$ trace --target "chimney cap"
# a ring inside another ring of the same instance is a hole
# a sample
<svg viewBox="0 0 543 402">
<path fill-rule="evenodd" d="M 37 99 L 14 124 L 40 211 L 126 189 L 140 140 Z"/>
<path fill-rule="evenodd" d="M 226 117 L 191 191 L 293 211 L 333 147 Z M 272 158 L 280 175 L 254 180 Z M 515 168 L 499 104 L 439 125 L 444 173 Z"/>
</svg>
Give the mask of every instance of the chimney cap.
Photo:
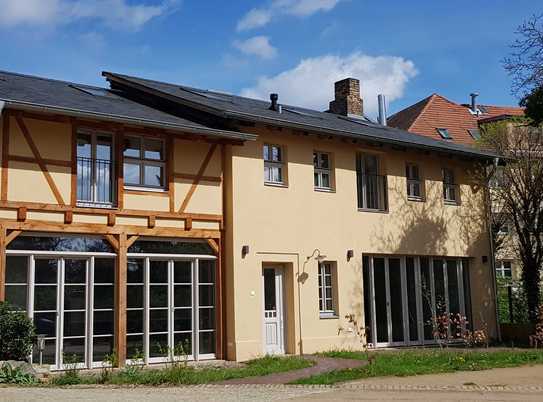
<svg viewBox="0 0 543 402">
<path fill-rule="evenodd" d="M 278 103 L 278 94 L 276 93 L 271 93 L 270 96 L 271 103 L 269 109 L 271 110 L 278 111 L 279 108 Z"/>
</svg>

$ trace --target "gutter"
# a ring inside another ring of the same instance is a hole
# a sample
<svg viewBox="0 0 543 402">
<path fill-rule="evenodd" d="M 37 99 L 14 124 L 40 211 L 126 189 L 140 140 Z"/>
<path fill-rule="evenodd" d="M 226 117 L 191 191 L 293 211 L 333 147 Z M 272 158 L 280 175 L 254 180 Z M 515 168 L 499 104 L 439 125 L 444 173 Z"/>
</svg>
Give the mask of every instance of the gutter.
<svg viewBox="0 0 543 402">
<path fill-rule="evenodd" d="M 118 115 L 110 115 L 105 113 L 95 112 L 91 112 L 77 109 L 46 105 L 6 99 L 0 99 L 0 113 L 5 108 L 34 112 L 50 113 L 55 112 L 72 117 L 89 118 L 94 118 L 124 124 L 134 124 L 163 129 L 175 130 L 200 135 L 206 134 L 222 138 L 245 141 L 255 141 L 258 137 L 257 135 L 232 131 L 216 129 L 205 127 L 199 127 L 188 125 L 162 122 L 155 120 L 133 118 L 133 117 Z"/>
</svg>

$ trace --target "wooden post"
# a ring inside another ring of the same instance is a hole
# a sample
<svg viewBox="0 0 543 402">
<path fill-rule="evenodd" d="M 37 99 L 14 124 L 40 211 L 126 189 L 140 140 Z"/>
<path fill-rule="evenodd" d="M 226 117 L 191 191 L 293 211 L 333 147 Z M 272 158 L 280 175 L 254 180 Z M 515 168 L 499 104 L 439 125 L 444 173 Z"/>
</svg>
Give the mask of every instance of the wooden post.
<svg viewBox="0 0 543 402">
<path fill-rule="evenodd" d="M 119 244 L 115 279 L 115 348 L 117 355 L 119 368 L 120 367 L 124 366 L 126 361 L 126 327 L 127 287 L 126 288 L 127 279 L 127 234 L 122 232 L 119 236 L 118 243 Z"/>
<path fill-rule="evenodd" d="M 4 225 L 0 225 L 0 301 L 5 301 L 5 285 L 6 263 L 6 229 Z"/>
</svg>

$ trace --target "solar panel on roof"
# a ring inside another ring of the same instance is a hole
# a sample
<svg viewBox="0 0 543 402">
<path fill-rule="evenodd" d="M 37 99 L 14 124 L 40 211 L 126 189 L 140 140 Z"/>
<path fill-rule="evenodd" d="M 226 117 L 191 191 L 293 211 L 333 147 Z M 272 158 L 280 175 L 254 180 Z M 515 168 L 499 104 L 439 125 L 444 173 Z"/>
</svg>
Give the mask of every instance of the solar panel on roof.
<svg viewBox="0 0 543 402">
<path fill-rule="evenodd" d="M 227 102 L 231 102 L 230 95 L 226 94 L 223 95 L 221 94 L 212 93 L 208 91 L 200 91 L 192 89 L 189 89 L 185 87 L 180 87 L 181 90 L 210 99 L 218 100 L 220 101 Z"/>
<path fill-rule="evenodd" d="M 70 87 L 94 96 L 106 96 L 110 95 L 110 93 L 107 89 L 103 88 L 99 88 L 82 86 L 74 85 L 70 85 Z"/>
<path fill-rule="evenodd" d="M 322 117 L 312 114 L 286 107 L 282 107 L 282 111 L 287 111 L 296 114 L 309 117 L 318 119 L 322 120 Z"/>
</svg>

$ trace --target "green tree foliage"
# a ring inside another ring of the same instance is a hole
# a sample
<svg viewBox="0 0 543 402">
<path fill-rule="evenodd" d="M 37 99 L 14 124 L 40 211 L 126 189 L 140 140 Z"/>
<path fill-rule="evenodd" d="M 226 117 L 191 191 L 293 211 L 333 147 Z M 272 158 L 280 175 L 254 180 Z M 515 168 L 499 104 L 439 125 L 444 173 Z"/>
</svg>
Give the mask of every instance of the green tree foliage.
<svg viewBox="0 0 543 402">
<path fill-rule="evenodd" d="M 31 353 L 32 346 L 35 334 L 35 329 L 32 321 L 28 318 L 24 312 L 20 311 L 15 307 L 6 302 L 0 302 L 0 360 L 26 360 L 27 356 Z"/>
</svg>

